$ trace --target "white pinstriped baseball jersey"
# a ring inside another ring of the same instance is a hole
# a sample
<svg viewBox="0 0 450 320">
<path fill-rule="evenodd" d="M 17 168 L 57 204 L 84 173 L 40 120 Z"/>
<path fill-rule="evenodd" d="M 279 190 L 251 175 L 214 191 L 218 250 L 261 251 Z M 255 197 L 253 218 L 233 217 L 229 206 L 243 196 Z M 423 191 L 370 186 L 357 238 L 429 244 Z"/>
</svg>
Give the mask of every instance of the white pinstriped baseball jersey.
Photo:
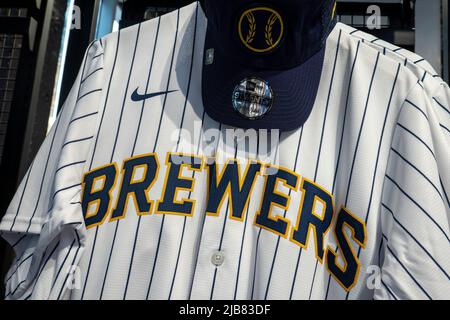
<svg viewBox="0 0 450 320">
<path fill-rule="evenodd" d="M 202 107 L 201 84 L 206 18 L 198 2 L 177 11 L 106 36 L 89 47 L 78 77 L 61 113 L 24 178 L 0 226 L 3 236 L 15 249 L 16 259 L 7 276 L 6 299 L 442 299 L 450 297 L 449 217 L 450 163 L 450 89 L 421 58 L 339 23 L 328 37 L 321 81 L 312 113 L 300 129 L 290 132 L 240 131 L 231 139 L 236 130 L 211 120 Z"/>
</svg>

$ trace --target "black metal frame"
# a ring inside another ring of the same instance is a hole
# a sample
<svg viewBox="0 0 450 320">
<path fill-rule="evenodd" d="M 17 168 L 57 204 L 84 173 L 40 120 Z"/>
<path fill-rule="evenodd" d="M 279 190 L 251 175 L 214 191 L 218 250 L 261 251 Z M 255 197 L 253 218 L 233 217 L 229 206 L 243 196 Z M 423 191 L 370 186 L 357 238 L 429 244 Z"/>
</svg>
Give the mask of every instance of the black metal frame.
<svg viewBox="0 0 450 320">
<path fill-rule="evenodd" d="M 341 2 L 338 1 L 337 11 L 339 15 L 365 15 L 368 5 L 377 5 L 381 8 L 383 16 L 388 16 L 390 19 L 390 25 L 386 28 L 371 30 L 365 27 L 358 26 L 358 28 L 382 39 L 395 44 L 395 38 L 394 33 L 398 31 L 414 32 L 414 14 L 411 4 L 415 2 L 412 0 L 404 0 L 403 3 L 388 3 L 378 2 L 380 3 Z M 407 49 L 414 50 L 414 46 L 408 46 L 402 45 Z"/>
<path fill-rule="evenodd" d="M 0 17 L 0 34 L 17 34 L 23 37 L 16 79 L 6 134 L 4 148 L 2 153 L 8 157 L 3 157 L 0 166 L 0 175 L 2 179 L 0 190 L 0 218 L 5 214 L 8 205 L 16 190 L 19 182 L 22 177 L 19 176 L 19 169 L 27 123 L 29 107 L 31 99 L 34 76 L 34 71 L 36 67 L 39 43 L 42 33 L 42 27 L 45 16 L 45 10 L 47 6 L 47 0 L 42 0 L 40 9 L 36 8 L 34 1 L 20 0 L 3 0 L 0 4 L 1 8 L 27 8 L 27 16 L 23 18 Z M 0 286 L 0 294 L 3 298 L 3 280 L 9 259 L 4 241 L 0 239 L 0 255 L 2 263 L 0 266 L 0 276 L 2 280 Z M 36 21 L 37 29 L 34 38 L 34 47 L 29 49 L 28 45 L 30 41 L 29 29 L 32 18 Z"/>
<path fill-rule="evenodd" d="M 358 2 L 341 2 L 338 0 L 337 1 L 338 14 L 350 14 L 361 15 L 365 14 L 367 9 L 369 5 L 376 5 L 380 7 L 383 15 L 395 17 L 394 23 L 390 26 L 395 28 L 408 29 L 414 26 L 414 13 L 411 8 L 411 4 L 415 1 L 409 0 L 404 0 L 403 3 L 396 3 L 372 2 L 368 3 Z"/>
<path fill-rule="evenodd" d="M 70 31 L 68 46 L 67 45 L 66 62 L 64 68 L 60 94 L 59 109 L 61 108 L 69 93 L 75 80 L 82 62 L 85 53 L 90 41 L 92 25 L 94 20 L 95 2 L 96 1 L 76 0 L 74 4 L 80 7 L 81 13 L 81 29 L 75 29 Z"/>
<path fill-rule="evenodd" d="M 161 8 L 172 8 L 176 9 L 189 4 L 196 0 L 127 0 L 123 5 L 122 19 L 120 22 L 120 27 L 121 29 L 135 24 L 144 21 L 144 17 L 146 9 L 150 7 Z M 199 1 L 203 3 L 203 0 Z"/>
</svg>

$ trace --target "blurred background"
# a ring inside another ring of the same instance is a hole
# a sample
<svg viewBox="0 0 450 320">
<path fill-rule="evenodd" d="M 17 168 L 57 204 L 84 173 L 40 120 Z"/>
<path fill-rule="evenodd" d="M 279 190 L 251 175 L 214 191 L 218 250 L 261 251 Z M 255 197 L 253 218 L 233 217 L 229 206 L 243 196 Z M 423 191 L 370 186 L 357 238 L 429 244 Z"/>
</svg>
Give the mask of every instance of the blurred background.
<svg viewBox="0 0 450 320">
<path fill-rule="evenodd" d="M 0 218 L 2 217 L 18 185 L 51 126 L 75 79 L 86 49 L 90 42 L 111 32 L 157 16 L 193 2 L 189 0 L 0 0 L 0 177 L 2 181 L 0 189 Z M 387 0 L 383 1 L 355 0 L 338 0 L 337 11 L 339 20 L 397 45 L 416 52 L 430 62 L 448 83 L 450 68 L 448 41 L 449 31 L 449 13 L 448 0 Z M 6 243 L 0 240 L 0 297 L 4 296 L 3 280 L 12 258 L 12 254 Z"/>
</svg>

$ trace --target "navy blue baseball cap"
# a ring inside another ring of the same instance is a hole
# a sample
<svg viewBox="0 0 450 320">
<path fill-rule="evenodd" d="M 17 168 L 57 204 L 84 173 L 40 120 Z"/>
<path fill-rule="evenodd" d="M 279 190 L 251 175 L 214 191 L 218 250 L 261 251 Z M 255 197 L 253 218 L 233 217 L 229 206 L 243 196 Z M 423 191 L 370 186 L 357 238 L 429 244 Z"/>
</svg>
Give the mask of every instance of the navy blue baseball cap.
<svg viewBox="0 0 450 320">
<path fill-rule="evenodd" d="M 322 72 L 327 37 L 335 25 L 335 0 L 205 0 L 204 5 L 208 21 L 204 53 L 202 86 L 203 104 L 208 115 L 216 121 L 235 127 L 261 129 L 278 129 L 282 131 L 290 131 L 301 127 L 310 115 L 316 98 Z"/>
</svg>

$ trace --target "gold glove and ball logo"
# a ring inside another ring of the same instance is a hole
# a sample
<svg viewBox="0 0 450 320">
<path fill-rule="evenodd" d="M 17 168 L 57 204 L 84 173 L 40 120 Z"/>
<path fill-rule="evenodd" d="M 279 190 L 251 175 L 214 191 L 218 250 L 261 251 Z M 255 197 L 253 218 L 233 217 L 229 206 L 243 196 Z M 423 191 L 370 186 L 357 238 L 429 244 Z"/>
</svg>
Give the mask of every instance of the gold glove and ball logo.
<svg viewBox="0 0 450 320">
<path fill-rule="evenodd" d="M 244 11 L 241 16 L 238 22 L 238 32 L 240 40 L 246 48 L 256 53 L 266 53 L 272 51 L 279 45 L 282 40 L 284 31 L 284 23 L 280 14 L 274 9 L 266 7 L 256 7 Z"/>
</svg>

